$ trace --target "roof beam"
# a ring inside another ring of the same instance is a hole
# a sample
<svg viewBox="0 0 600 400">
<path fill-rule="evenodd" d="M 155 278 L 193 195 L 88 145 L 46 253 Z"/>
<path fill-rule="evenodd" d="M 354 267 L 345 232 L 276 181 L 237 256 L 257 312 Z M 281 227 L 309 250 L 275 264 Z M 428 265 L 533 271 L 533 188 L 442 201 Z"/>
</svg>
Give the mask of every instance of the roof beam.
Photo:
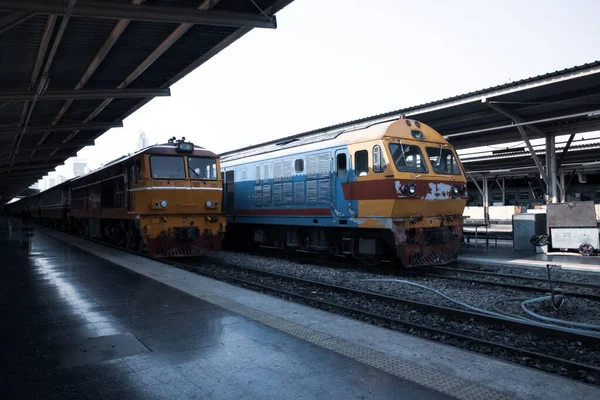
<svg viewBox="0 0 600 400">
<path fill-rule="evenodd" d="M 575 136 L 575 133 L 572 133 L 569 138 L 559 158 L 557 165 L 557 171 L 561 167 L 565 157 L 569 150 L 573 140 Z"/>
<path fill-rule="evenodd" d="M 1 113 L 7 109 L 13 106 L 16 102 L 14 101 L 9 101 L 2 104 L 0 104 L 0 113 Z"/>
<path fill-rule="evenodd" d="M 186 23 L 204 25 L 235 27 L 260 28 L 276 29 L 277 25 L 275 17 L 264 15 L 260 13 L 238 13 L 223 11 L 210 11 L 179 7 L 168 7 L 125 4 L 109 2 L 82 0 L 71 12 L 72 17 L 115 19 L 126 19 L 140 21 L 167 23 Z M 42 14 L 63 15 L 67 12 L 64 2 L 42 2 L 29 0 L 16 2 L 12 1 L 0 1 L 0 9 Z"/>
<path fill-rule="evenodd" d="M 557 105 L 587 105 L 597 103 L 597 99 L 600 92 L 600 87 L 591 87 L 584 90 L 577 90 L 576 96 L 566 97 L 563 95 L 555 95 L 542 98 L 531 104 L 528 104 L 522 107 L 514 108 L 510 111 L 513 113 L 531 112 L 545 107 L 551 107 Z M 439 130 L 444 126 L 456 123 L 466 122 L 497 115 L 497 112 L 493 110 L 486 110 L 452 117 L 429 121 L 427 125 L 434 126 Z M 495 100 L 488 103 L 502 104 L 504 102 Z"/>
<path fill-rule="evenodd" d="M 0 92 L 0 101 L 28 101 L 32 100 L 37 96 L 37 101 L 50 100 L 77 100 L 104 99 L 108 97 L 115 98 L 128 98 L 170 96 L 170 89 L 158 88 L 160 89 L 92 89 L 70 90 L 50 90 L 38 95 L 34 92 L 26 91 L 18 91 Z"/>
<path fill-rule="evenodd" d="M 527 147 L 533 160 L 537 167 L 542 178 L 547 185 L 549 185 L 548 175 L 547 172 L 542 165 L 533 147 L 523 126 L 519 125 L 517 128 Z M 523 123 L 523 120 L 513 115 L 505 110 L 501 107 L 496 104 L 488 103 L 488 106 L 500 113 L 510 118 L 517 124 Z M 544 137 L 548 137 L 545 133 L 537 128 L 533 129 L 534 127 L 530 125 L 526 126 L 535 132 L 542 135 Z"/>
<path fill-rule="evenodd" d="M 515 123 L 520 124 L 526 122 L 521 118 L 499 106 L 499 105 L 494 102 L 488 102 L 487 105 L 496 111 L 501 114 L 504 115 L 510 119 Z M 527 124 L 527 128 L 531 130 L 536 133 L 542 137 L 547 137 L 548 135 L 543 131 L 531 124 Z"/>
<path fill-rule="evenodd" d="M 32 169 L 38 168 L 41 164 L 36 164 L 37 161 L 50 161 L 67 159 L 76 153 L 70 152 L 67 154 L 63 154 L 52 156 L 37 157 L 33 160 L 28 159 L 18 159 L 15 161 L 13 167 L 23 169 L 26 167 Z M 8 160 L 5 161 L 0 161 L 0 165 L 3 169 L 8 167 Z M 53 165 L 54 167 L 58 165 L 55 163 L 51 164 L 48 164 L 48 166 Z"/>
<path fill-rule="evenodd" d="M 0 34 L 7 31 L 34 16 L 34 14 L 29 12 L 15 12 L 11 14 L 0 19 Z"/>
<path fill-rule="evenodd" d="M 19 183 L 25 180 L 31 179 L 32 180 L 37 180 L 43 177 L 49 172 L 51 172 L 53 168 L 44 168 L 46 169 L 32 171 L 24 173 L 16 174 L 6 174 L 0 177 L 0 184 L 15 183 Z"/>
<path fill-rule="evenodd" d="M 14 166 L 8 175 L 12 175 L 15 171 L 36 170 L 36 172 L 45 171 L 42 169 L 47 168 L 53 169 L 63 163 L 58 164 L 55 160 L 55 162 L 40 164 L 31 164 L 19 166 Z M 5 174 L 9 172 L 7 167 L 0 170 L 0 174 Z M 58 160 L 65 159 L 69 157 L 64 157 L 55 157 L 52 159 Z"/>
<path fill-rule="evenodd" d="M 62 15 L 63 17 L 44 65 L 41 79 L 35 82 L 36 75 L 39 74 L 39 62 L 43 60 L 43 53 L 41 59 L 39 53 L 33 75 L 32 83 L 36 94 L 28 108 L 26 101 L 23 113 L 24 116 L 27 108 L 27 115 L 22 125 L 22 131 L 15 139 L 14 151 L 11 157 L 11 162 L 9 167 L 9 171 L 13 164 L 21 143 L 24 137 L 28 132 L 30 119 L 34 109 L 39 95 L 43 94 L 47 88 L 49 83 L 49 72 L 55 56 L 57 52 L 70 18 L 73 9 L 77 0 L 69 0 L 68 6 L 64 7 Z M 50 15 L 46 28 L 51 24 L 53 29 L 54 25 L 51 20 L 56 15 Z M 43 41 L 46 40 L 46 32 L 45 32 Z M 49 33 L 52 33 L 52 28 Z"/>
<path fill-rule="evenodd" d="M 50 126 L 35 126 L 29 127 L 28 133 L 33 134 L 39 133 L 43 133 L 49 131 L 61 131 L 84 130 L 106 130 L 114 128 L 119 128 L 123 126 L 122 120 L 119 122 L 106 123 L 84 124 L 66 124 Z M 0 135 L 8 134 L 12 134 L 19 133 L 19 130 L 11 129 L 0 129 Z"/>
<path fill-rule="evenodd" d="M 152 51 L 150 55 L 145 59 L 118 85 L 117 89 L 123 89 L 128 86 L 146 70 L 175 43 L 194 25 L 185 23 L 180 25 Z M 107 97 L 84 121 L 84 123 L 88 123 L 104 110 L 112 101 L 114 97 Z M 197 8 L 200 10 L 206 10 L 211 7 L 214 7 L 220 0 L 206 0 Z M 62 143 L 66 143 L 76 136 L 79 132 L 74 130 Z M 147 98 L 140 104 L 144 104 L 151 99 Z"/>
<path fill-rule="evenodd" d="M 84 87 L 120 37 L 131 21 L 127 19 L 120 19 L 115 26 L 95 56 L 92 60 L 76 85 L 74 90 L 79 90 Z M 51 125 L 57 125 L 75 100 L 72 99 L 68 99 L 61 108 L 54 119 Z M 44 143 L 51 132 L 46 132 L 37 144 L 41 145 Z M 144 2 L 146 0 L 133 0 L 132 4 L 138 5 Z M 34 150 L 30 157 L 35 155 L 36 151 Z"/>
<path fill-rule="evenodd" d="M 585 117 L 595 117 L 600 116 L 600 109 L 590 111 L 575 113 L 567 115 L 537 119 L 532 121 L 528 121 L 520 123 L 514 123 L 506 125 L 499 125 L 487 127 L 470 131 L 464 132 L 458 132 L 445 135 L 443 137 L 449 138 L 473 135 L 481 133 L 515 128 L 519 126 L 527 126 L 532 124 L 536 124 L 550 122 L 558 121 L 567 119 Z"/>
<path fill-rule="evenodd" d="M 164 87 L 169 87 L 177 82 L 185 76 L 203 64 L 250 31 L 248 27 L 238 29 L 208 51 L 171 79 L 161 86 Z M 268 15 L 273 15 L 286 6 L 290 4 L 293 0 L 280 0 L 263 11 Z M 150 101 L 148 97 L 134 106 L 124 115 L 124 118 L 134 113 Z M 214 5 L 215 1 L 205 0 L 200 7 Z"/>
<path fill-rule="evenodd" d="M 76 142 L 71 142 L 66 144 L 62 144 L 58 145 L 62 149 L 73 148 L 82 148 L 88 146 L 94 145 L 94 141 L 78 141 Z M 40 145 L 24 147 L 22 146 L 20 147 L 20 151 L 34 151 L 53 150 L 58 146 L 50 143 L 49 145 Z M 0 147 L 0 154 L 7 153 L 13 150 L 9 148 L 4 148 Z M 36 159 L 30 161 L 34 162 Z"/>
</svg>

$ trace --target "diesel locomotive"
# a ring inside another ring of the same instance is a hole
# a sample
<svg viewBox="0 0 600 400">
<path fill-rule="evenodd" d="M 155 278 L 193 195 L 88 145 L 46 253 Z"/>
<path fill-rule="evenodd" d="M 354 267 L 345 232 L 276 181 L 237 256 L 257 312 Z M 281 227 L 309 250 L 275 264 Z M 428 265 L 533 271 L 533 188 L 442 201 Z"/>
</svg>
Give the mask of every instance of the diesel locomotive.
<svg viewBox="0 0 600 400">
<path fill-rule="evenodd" d="M 33 196 L 19 200 L 8 207 L 10 213 L 18 214 L 25 206 L 30 209 L 34 221 L 51 227 L 60 228 L 84 236 L 109 241 L 120 246 L 143 251 L 153 256 L 164 257 L 178 257 L 199 255 L 211 250 L 219 250 L 226 230 L 226 219 L 222 209 L 222 182 L 218 155 L 192 143 L 172 138 L 165 144 L 150 146 L 135 153 L 115 160 L 88 174 L 65 182 Z"/>
<path fill-rule="evenodd" d="M 388 260 L 406 267 L 446 264 L 456 259 L 462 241 L 463 213 L 467 198 L 466 178 L 460 161 L 454 149 L 438 132 L 420 121 L 402 118 L 349 129 L 301 135 L 221 154 L 221 160 L 225 181 L 224 203 L 228 221 L 228 240 L 278 248 L 325 254 L 344 255 L 375 264 Z"/>
</svg>

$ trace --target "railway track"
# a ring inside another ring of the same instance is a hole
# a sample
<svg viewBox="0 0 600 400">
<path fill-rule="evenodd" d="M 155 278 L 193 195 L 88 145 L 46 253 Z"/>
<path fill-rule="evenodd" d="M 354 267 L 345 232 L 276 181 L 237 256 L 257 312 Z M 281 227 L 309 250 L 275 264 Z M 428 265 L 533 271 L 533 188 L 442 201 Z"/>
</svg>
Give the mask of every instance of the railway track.
<svg viewBox="0 0 600 400">
<path fill-rule="evenodd" d="M 435 266 L 423 269 L 417 272 L 425 274 L 429 276 L 443 279 L 468 282 L 489 285 L 505 287 L 515 289 L 534 292 L 547 292 L 551 290 L 549 278 L 531 277 L 509 274 L 487 271 L 481 271 L 469 269 L 450 267 L 439 267 Z M 581 282 L 575 282 L 557 279 L 552 278 L 551 282 L 557 292 L 574 297 L 591 299 L 592 300 L 600 300 L 600 285 Z M 469 274 L 492 279 L 478 279 L 462 276 L 456 276 L 451 274 Z M 581 291 L 572 291 L 564 287 L 579 288 Z M 440 271 L 440 273 L 432 272 L 433 271 Z"/>
<path fill-rule="evenodd" d="M 530 277 L 469 269 L 450 266 L 446 267 L 431 266 L 412 269 L 392 269 L 386 266 L 380 267 L 364 267 L 351 260 L 319 259 L 315 257 L 301 253 L 292 253 L 292 259 L 298 263 L 316 265 L 333 268 L 342 268 L 352 270 L 359 270 L 369 273 L 402 277 L 430 277 L 507 288 L 533 292 L 545 293 L 551 290 L 548 279 L 544 277 Z M 552 283 L 556 292 L 562 294 L 574 297 L 600 301 L 600 285 L 591 284 L 561 280 L 552 278 Z M 281 252 L 269 252 L 268 247 L 264 253 L 254 251 L 240 253 L 271 258 L 281 258 Z M 480 276 L 485 279 L 478 279 L 462 276 L 456 276 L 456 274 L 468 274 Z M 581 289 L 578 291 L 569 290 L 568 287 Z"/>
</svg>

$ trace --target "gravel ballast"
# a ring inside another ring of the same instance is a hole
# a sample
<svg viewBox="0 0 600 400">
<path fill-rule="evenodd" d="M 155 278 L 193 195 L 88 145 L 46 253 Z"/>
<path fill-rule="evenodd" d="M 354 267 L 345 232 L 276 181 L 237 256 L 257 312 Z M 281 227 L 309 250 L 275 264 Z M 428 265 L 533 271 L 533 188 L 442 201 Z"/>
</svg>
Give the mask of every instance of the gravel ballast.
<svg viewBox="0 0 600 400">
<path fill-rule="evenodd" d="M 429 303 L 454 308 L 459 306 L 430 291 L 416 287 L 394 282 L 369 281 L 369 279 L 400 279 L 424 285 L 437 290 L 454 299 L 472 306 L 492 311 L 492 305 L 501 300 L 509 298 L 533 298 L 548 295 L 550 290 L 533 292 L 490 285 L 445 279 L 441 277 L 415 276 L 394 276 L 368 272 L 363 269 L 339 268 L 322 265 L 305 263 L 277 257 L 265 257 L 235 252 L 223 251 L 206 257 L 206 261 L 222 262 L 255 268 L 270 272 L 284 274 L 305 279 L 321 281 L 331 284 Z M 591 300 L 567 297 L 563 308 L 549 316 L 570 321 L 600 324 L 600 303 Z M 501 303 L 502 310 L 513 311 L 519 316 L 527 317 L 518 305 L 512 308 L 510 303 Z M 566 280 L 573 280 L 569 274 L 560 278 Z M 482 279 L 482 276 L 469 276 L 475 279 Z M 575 279 L 584 279 L 581 275 Z M 494 270 L 494 272 L 509 272 Z"/>
</svg>

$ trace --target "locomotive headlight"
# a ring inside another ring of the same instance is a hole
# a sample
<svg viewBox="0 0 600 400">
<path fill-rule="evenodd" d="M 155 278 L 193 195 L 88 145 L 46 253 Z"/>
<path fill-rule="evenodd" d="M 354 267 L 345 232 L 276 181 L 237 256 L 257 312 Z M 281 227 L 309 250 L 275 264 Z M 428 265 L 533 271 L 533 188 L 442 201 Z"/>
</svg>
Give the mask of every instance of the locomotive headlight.
<svg viewBox="0 0 600 400">
<path fill-rule="evenodd" d="M 458 186 L 454 186 L 452 189 L 453 194 L 456 196 L 458 196 L 460 193 L 460 188 Z"/>
<path fill-rule="evenodd" d="M 409 194 L 414 195 L 416 192 L 416 185 L 414 184 L 409 184 L 408 186 L 408 190 Z"/>
<path fill-rule="evenodd" d="M 207 202 L 206 200 L 206 208 L 211 208 L 213 204 L 209 199 Z"/>
<path fill-rule="evenodd" d="M 162 200 L 160 204 L 162 208 L 166 208 L 168 206 L 168 202 L 166 200 Z"/>
</svg>

